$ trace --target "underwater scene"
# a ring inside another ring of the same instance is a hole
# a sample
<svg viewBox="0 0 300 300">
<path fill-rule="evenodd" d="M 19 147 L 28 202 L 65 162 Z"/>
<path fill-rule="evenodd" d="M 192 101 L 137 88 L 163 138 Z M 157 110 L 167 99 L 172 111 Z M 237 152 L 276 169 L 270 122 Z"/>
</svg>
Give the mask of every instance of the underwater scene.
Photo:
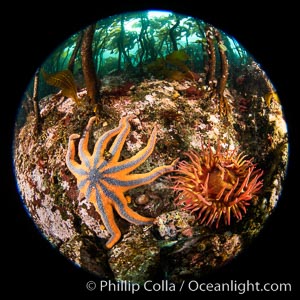
<svg viewBox="0 0 300 300">
<path fill-rule="evenodd" d="M 133 282 L 142 284 L 146 281 L 166 279 L 179 284 L 182 280 L 200 278 L 227 264 L 245 249 L 258 234 L 273 211 L 280 197 L 288 163 L 288 134 L 280 100 L 276 89 L 258 63 L 237 40 L 220 29 L 197 18 L 166 11 L 139 11 L 112 16 L 92 24 L 71 36 L 55 49 L 35 72 L 21 100 L 15 126 L 13 161 L 19 192 L 25 208 L 40 231 L 57 250 L 76 265 L 104 279 Z"/>
</svg>

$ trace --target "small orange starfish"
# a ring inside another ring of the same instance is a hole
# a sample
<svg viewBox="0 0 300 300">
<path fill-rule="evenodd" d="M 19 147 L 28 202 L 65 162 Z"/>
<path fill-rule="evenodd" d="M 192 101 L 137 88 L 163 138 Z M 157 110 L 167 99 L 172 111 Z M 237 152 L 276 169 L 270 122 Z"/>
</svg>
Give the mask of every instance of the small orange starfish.
<svg viewBox="0 0 300 300">
<path fill-rule="evenodd" d="M 78 154 L 81 164 L 75 161 L 75 144 L 74 140 L 81 137 L 77 134 L 72 134 L 69 138 L 69 142 L 66 157 L 66 165 L 77 180 L 77 185 L 80 191 L 94 206 L 97 212 L 99 213 L 104 224 L 111 236 L 106 245 L 107 249 L 113 247 L 121 237 L 121 233 L 114 219 L 113 209 L 115 209 L 120 216 L 129 222 L 140 225 L 147 225 L 152 224 L 153 218 L 143 217 L 129 208 L 124 193 L 129 190 L 152 182 L 162 175 L 173 170 L 177 159 L 170 165 L 166 165 L 158 167 L 147 173 L 141 174 L 128 174 L 140 166 L 150 156 L 154 149 L 157 131 L 156 126 L 153 130 L 146 147 L 132 157 L 119 162 L 120 155 L 126 139 L 130 131 L 129 117 L 123 117 L 120 121 L 119 126 L 103 134 L 97 141 L 94 148 L 93 155 L 88 152 L 88 143 L 90 131 L 93 123 L 97 117 L 92 117 L 89 121 L 82 137 L 79 142 L 78 150 Z M 105 150 L 110 140 L 115 137 L 114 141 L 108 151 Z"/>
</svg>

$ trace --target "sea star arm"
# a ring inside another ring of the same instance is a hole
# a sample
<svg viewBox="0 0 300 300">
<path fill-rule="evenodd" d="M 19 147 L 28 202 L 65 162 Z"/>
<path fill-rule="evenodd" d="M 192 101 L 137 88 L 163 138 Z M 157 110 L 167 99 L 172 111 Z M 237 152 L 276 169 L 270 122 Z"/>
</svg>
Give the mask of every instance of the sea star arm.
<svg viewBox="0 0 300 300">
<path fill-rule="evenodd" d="M 79 138 L 81 137 L 77 134 L 71 134 L 69 138 L 68 148 L 66 156 L 66 164 L 71 173 L 77 178 L 82 175 L 83 175 L 84 171 L 79 163 L 75 161 L 75 144 L 74 140 Z"/>
<path fill-rule="evenodd" d="M 174 167 L 178 160 L 176 160 L 170 165 L 166 165 L 158 167 L 154 169 L 149 172 L 141 174 L 132 174 L 126 175 L 123 177 L 117 177 L 121 179 L 117 179 L 114 175 L 114 178 L 108 176 L 103 178 L 103 180 L 113 186 L 117 186 L 123 193 L 129 190 L 152 182 L 162 175 L 166 173 L 174 171 Z"/>
<path fill-rule="evenodd" d="M 110 148 L 109 152 L 112 154 L 111 163 L 114 163 L 118 161 L 127 136 L 128 136 L 130 130 L 130 126 L 129 122 L 128 122 L 131 117 L 123 117 L 120 122 L 120 125 L 122 125 L 122 129 L 114 141 L 114 142 Z"/>
<path fill-rule="evenodd" d="M 119 126 L 113 129 L 108 131 L 99 138 L 95 145 L 93 155 L 93 163 L 95 167 L 99 167 L 101 163 L 103 160 L 104 152 L 106 149 L 107 145 L 112 138 L 118 134 L 118 136 L 115 140 L 109 152 L 112 154 L 111 151 L 112 148 L 118 147 L 118 145 L 122 148 L 123 144 L 120 143 L 121 136 L 123 136 L 125 132 L 125 140 L 130 129 L 129 126 L 128 119 L 129 118 L 125 117 L 120 120 L 119 125 Z"/>
<path fill-rule="evenodd" d="M 121 236 L 121 233 L 114 219 L 113 207 L 112 206 L 109 200 L 103 191 L 99 188 L 91 190 L 89 190 L 87 196 L 89 200 L 94 206 L 96 210 L 99 214 L 104 225 L 107 230 L 111 235 L 105 246 L 109 249 L 111 248 L 117 243 Z"/>
<path fill-rule="evenodd" d="M 81 161 L 82 162 L 86 165 L 84 166 L 90 167 L 90 164 L 89 159 L 91 156 L 91 155 L 88 150 L 88 146 L 90 131 L 92 127 L 93 122 L 94 122 L 96 118 L 95 116 L 90 118 L 82 136 L 79 143 L 78 148 L 78 155 Z"/>
<path fill-rule="evenodd" d="M 112 204 L 114 208 L 121 217 L 131 223 L 138 225 L 149 225 L 153 224 L 154 218 L 145 217 L 140 215 L 134 211 L 130 208 L 129 207 L 126 199 L 123 194 L 124 193 L 117 193 L 115 200 L 117 200 L 112 202 Z"/>
<path fill-rule="evenodd" d="M 108 182 L 103 181 L 101 182 L 100 182 L 98 186 L 98 190 L 101 191 L 101 199 L 113 206 L 121 217 L 132 223 L 139 225 L 143 225 L 152 224 L 153 220 L 152 218 L 143 217 L 132 210 L 128 207 L 128 203 L 126 199 L 122 190 L 122 189 L 117 188 L 114 186 L 109 184 Z M 101 210 L 101 207 L 98 208 Z"/>
<path fill-rule="evenodd" d="M 127 159 L 120 162 L 116 162 L 112 167 L 110 167 L 104 171 L 103 170 L 103 174 L 108 174 L 119 173 L 121 177 L 127 174 L 128 174 L 142 164 L 151 154 L 153 152 L 156 141 L 156 136 L 157 130 L 155 127 L 149 139 L 146 147 L 130 158 Z"/>
</svg>

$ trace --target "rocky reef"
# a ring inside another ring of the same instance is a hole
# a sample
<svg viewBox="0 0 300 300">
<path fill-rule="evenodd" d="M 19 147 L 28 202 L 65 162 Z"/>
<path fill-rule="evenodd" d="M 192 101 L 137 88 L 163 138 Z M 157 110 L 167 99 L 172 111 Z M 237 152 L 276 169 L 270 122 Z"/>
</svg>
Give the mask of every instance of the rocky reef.
<svg viewBox="0 0 300 300">
<path fill-rule="evenodd" d="M 74 133 L 81 135 L 90 117 L 94 114 L 83 100 L 78 104 L 60 94 L 50 95 L 42 99 L 39 103 L 42 120 L 40 134 L 34 134 L 34 114 L 29 114 L 24 123 L 16 128 L 14 151 L 15 170 L 20 192 L 28 212 L 47 239 L 69 259 L 78 265 L 103 278 L 141 283 L 149 279 L 164 278 L 176 283 L 185 278 L 198 278 L 227 263 L 245 248 L 258 233 L 273 210 L 279 198 L 288 160 L 288 148 L 287 131 L 280 102 L 267 96 L 265 75 L 256 64 L 252 64 L 231 87 L 226 87 L 224 94 L 230 108 L 226 119 L 219 114 L 219 102 L 210 94 L 209 88 L 201 80 L 201 73 L 197 79 L 166 80 L 158 79 L 129 80 L 119 75 L 106 76 L 102 87 L 103 109 L 90 137 L 91 150 L 99 137 L 109 130 L 118 126 L 121 116 L 131 115 L 131 130 L 121 154 L 121 160 L 132 156 L 145 147 L 153 128 L 157 127 L 157 140 L 152 154 L 134 173 L 146 173 L 156 167 L 169 164 L 176 159 L 183 160 L 185 151 L 201 149 L 201 145 L 210 145 L 214 152 L 218 143 L 227 149 L 239 149 L 263 171 L 263 187 L 247 208 L 247 212 L 241 220 L 233 219 L 230 225 L 221 223 L 217 228 L 200 224 L 195 215 L 183 210 L 174 201 L 177 196 L 171 174 L 166 174 L 149 184 L 130 190 L 127 195 L 129 206 L 140 215 L 155 218 L 153 224 L 148 226 L 132 225 L 115 214 L 115 219 L 122 234 L 121 240 L 109 251 L 104 246 L 110 236 L 93 204 L 80 194 L 75 179 L 66 166 L 65 160 L 69 136 Z M 110 89 L 112 80 L 119 82 L 121 93 Z M 81 89 L 78 93 L 78 99 L 84 99 L 87 90 Z M 248 79 L 247 89 L 239 84 Z"/>
</svg>

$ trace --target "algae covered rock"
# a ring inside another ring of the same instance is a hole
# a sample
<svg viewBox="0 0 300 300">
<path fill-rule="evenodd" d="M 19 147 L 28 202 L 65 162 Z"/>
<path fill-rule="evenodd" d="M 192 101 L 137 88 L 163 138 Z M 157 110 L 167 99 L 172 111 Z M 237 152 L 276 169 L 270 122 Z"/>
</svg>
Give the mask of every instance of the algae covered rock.
<svg viewBox="0 0 300 300">
<path fill-rule="evenodd" d="M 124 236 L 121 242 L 111 249 L 109 253 L 109 259 L 108 261 L 116 280 L 120 280 L 142 284 L 147 280 L 154 279 L 158 270 L 160 259 L 160 248 L 159 248 L 156 240 L 149 231 L 143 232 L 142 228 L 135 226 L 134 230 Z"/>
</svg>

